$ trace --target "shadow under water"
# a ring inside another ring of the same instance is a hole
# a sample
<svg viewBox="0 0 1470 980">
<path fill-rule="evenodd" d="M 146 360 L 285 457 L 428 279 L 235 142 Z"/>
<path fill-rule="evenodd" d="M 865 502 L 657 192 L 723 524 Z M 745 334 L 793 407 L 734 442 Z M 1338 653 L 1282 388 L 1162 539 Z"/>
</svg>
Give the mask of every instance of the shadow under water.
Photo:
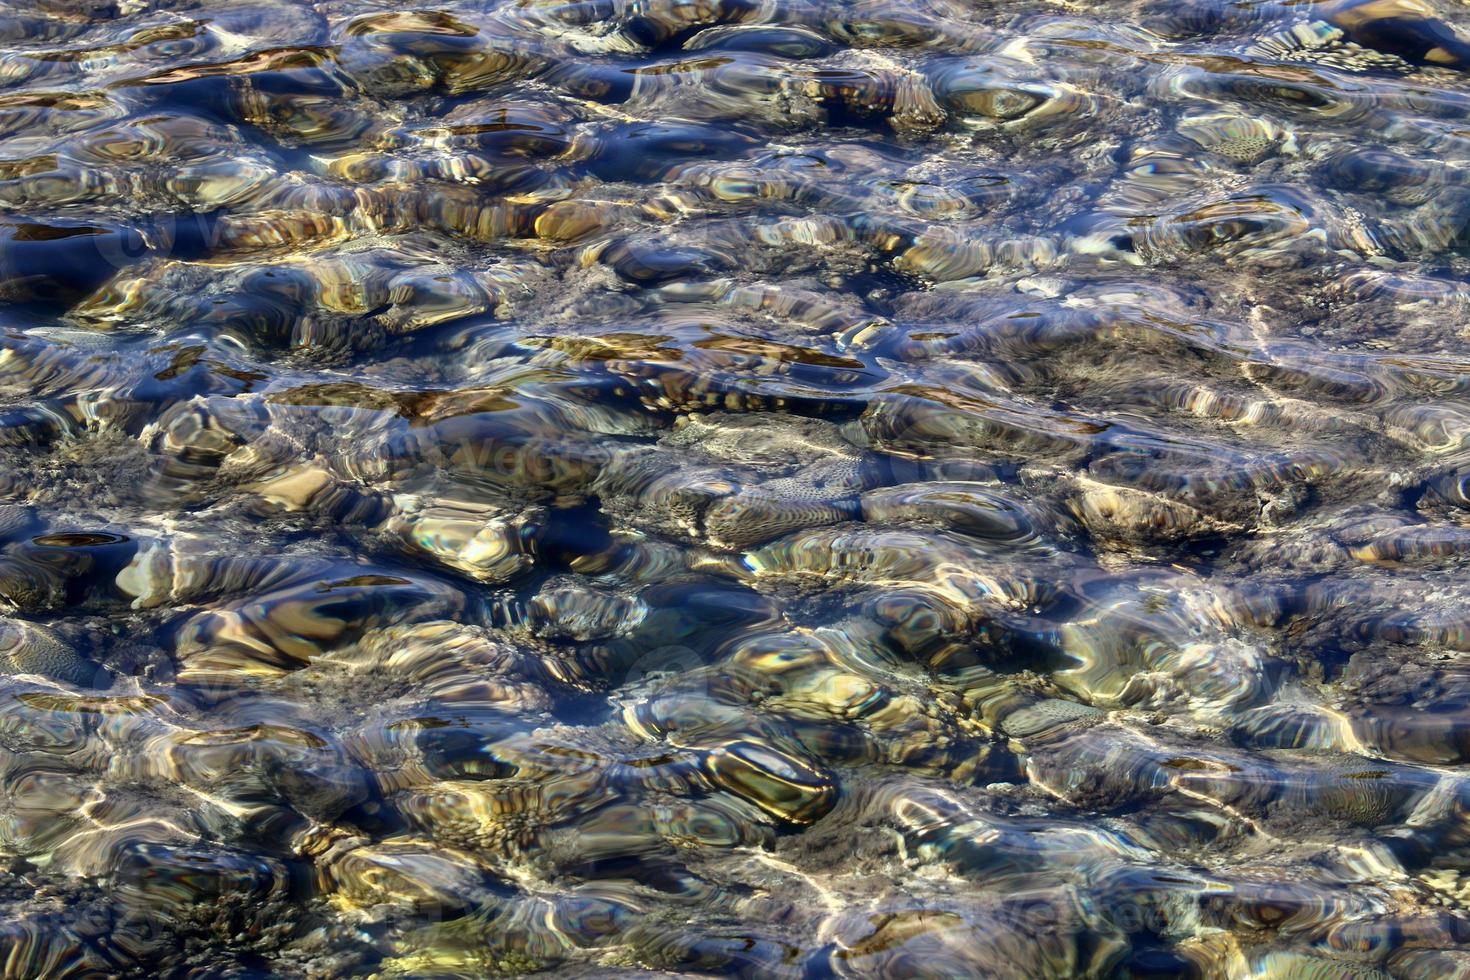
<svg viewBox="0 0 1470 980">
<path fill-rule="evenodd" d="M 367 0 L 34 0 L 0 7 L 0 971 L 4 977 L 473 977 L 546 971 L 561 976 L 1470 978 L 1470 10 L 1449 0 L 1143 0 L 468 0 L 418 7 Z"/>
</svg>

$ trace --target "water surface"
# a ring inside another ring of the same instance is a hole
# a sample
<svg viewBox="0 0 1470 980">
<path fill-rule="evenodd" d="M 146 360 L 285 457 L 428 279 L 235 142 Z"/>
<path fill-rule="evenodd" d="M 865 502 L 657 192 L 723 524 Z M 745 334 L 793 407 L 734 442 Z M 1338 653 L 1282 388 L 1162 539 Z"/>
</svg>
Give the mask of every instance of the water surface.
<svg viewBox="0 0 1470 980">
<path fill-rule="evenodd" d="M 558 976 L 1443 978 L 1470 970 L 1470 250 L 1470 10 L 1450 0 L 1066 2 L 1062 0 L 761 0 L 385 3 L 368 0 L 40 0 L 4 5 L 0 42 L 0 960 L 5 977 L 475 977 L 544 971 Z"/>
</svg>

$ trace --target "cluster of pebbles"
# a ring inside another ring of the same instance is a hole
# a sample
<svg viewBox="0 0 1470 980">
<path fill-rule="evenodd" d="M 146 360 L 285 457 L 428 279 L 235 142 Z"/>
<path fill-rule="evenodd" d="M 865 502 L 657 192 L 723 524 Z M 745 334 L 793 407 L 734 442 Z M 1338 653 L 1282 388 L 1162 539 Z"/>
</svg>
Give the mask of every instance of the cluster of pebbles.
<svg viewBox="0 0 1470 980">
<path fill-rule="evenodd" d="M 1470 400 L 1470 13 L 1450 0 L 1107 0 L 454 0 L 417 7 L 364 0 L 40 0 L 4 5 L 0 25 L 0 974 L 7 978 L 620 976 L 1467 978 L 1470 974 Z"/>
</svg>

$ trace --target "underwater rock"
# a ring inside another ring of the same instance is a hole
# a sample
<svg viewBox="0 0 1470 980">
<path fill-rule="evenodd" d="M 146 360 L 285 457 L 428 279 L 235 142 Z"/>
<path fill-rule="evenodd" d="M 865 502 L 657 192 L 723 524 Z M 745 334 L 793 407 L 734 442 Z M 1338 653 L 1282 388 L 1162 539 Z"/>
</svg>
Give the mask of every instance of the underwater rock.
<svg viewBox="0 0 1470 980">
<path fill-rule="evenodd" d="M 1130 0 L 1101 4 L 974 0 L 597 0 L 392 6 L 361 0 L 44 0 L 0 18 L 0 973 L 8 977 L 337 977 L 564 976 L 1435 977 L 1469 974 L 1470 718 L 1470 250 L 1470 16 L 1448 0 Z"/>
</svg>

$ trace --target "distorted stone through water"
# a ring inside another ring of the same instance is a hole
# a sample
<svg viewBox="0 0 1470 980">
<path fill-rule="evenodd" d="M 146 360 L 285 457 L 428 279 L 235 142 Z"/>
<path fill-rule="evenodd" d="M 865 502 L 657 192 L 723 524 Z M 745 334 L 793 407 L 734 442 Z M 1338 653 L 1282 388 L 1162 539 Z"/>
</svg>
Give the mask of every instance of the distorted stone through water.
<svg viewBox="0 0 1470 980">
<path fill-rule="evenodd" d="M 1455 0 L 568 0 L 320 0 L 34 0 L 0 7 L 0 963 L 4 978 L 564 977 L 1470 978 L 1470 8 Z"/>
</svg>

